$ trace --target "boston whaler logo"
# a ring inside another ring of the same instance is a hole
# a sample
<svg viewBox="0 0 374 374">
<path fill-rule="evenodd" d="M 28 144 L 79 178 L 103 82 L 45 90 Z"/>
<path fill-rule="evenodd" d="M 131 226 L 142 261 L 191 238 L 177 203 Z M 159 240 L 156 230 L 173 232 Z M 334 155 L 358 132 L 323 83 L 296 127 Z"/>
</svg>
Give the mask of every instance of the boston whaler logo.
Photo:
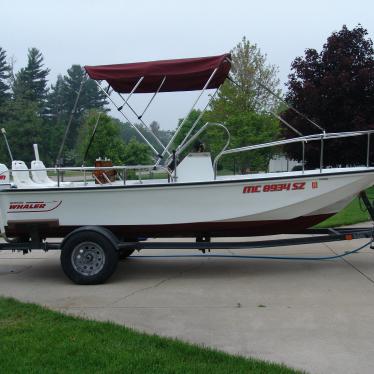
<svg viewBox="0 0 374 374">
<path fill-rule="evenodd" d="M 48 202 L 44 201 L 40 201 L 18 202 L 10 202 L 9 205 L 8 213 L 14 213 L 37 212 L 46 212 L 51 211 L 55 209 L 60 205 L 61 205 L 62 201 L 61 200 L 59 201 L 52 201 Z"/>
</svg>

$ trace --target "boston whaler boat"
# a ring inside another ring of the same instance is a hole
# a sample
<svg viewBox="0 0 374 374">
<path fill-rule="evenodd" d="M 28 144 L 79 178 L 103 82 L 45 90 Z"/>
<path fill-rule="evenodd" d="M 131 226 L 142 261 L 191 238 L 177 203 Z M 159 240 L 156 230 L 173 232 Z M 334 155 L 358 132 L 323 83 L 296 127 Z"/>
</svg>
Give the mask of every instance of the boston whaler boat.
<svg viewBox="0 0 374 374">
<path fill-rule="evenodd" d="M 154 165 L 59 168 L 45 168 L 37 153 L 30 170 L 22 161 L 12 161 L 12 170 L 0 165 L 0 231 L 7 242 L 0 249 L 22 250 L 26 253 L 32 249 L 61 249 L 61 264 L 68 277 L 77 283 L 90 284 L 103 282 L 114 272 L 120 254 L 127 256 L 135 249 L 145 248 L 144 239 L 152 237 L 193 237 L 198 241 L 185 246 L 192 248 L 228 248 L 230 243 L 208 243 L 213 236 L 252 236 L 302 232 L 341 210 L 355 197 L 374 183 L 374 169 L 369 163 L 371 131 L 327 133 L 321 128 L 318 134 L 231 149 L 229 131 L 223 124 L 209 123 L 194 131 L 204 112 L 197 119 L 181 143 L 175 150 L 170 150 L 174 140 L 185 123 L 187 115 L 166 146 L 150 131 L 162 151 L 158 151 L 129 119 L 123 108 L 129 109 L 145 125 L 142 116 L 158 93 L 167 92 L 201 90 L 191 109 L 192 112 L 205 90 L 219 88 L 228 76 L 231 65 L 230 54 L 220 56 L 100 66 L 85 66 L 86 71 L 153 151 L 157 160 Z M 217 176 L 217 165 L 222 156 L 229 154 L 282 145 L 299 142 L 303 157 L 301 170 L 290 172 Z M 324 140 L 356 136 L 363 137 L 367 150 L 366 167 L 323 168 Z M 178 162 L 179 156 L 189 148 L 206 129 L 213 126 L 219 127 L 228 138 L 225 146 L 212 162 L 210 153 L 205 152 L 192 152 Z M 304 170 L 305 147 L 311 142 L 321 142 L 320 168 L 316 170 Z M 129 170 L 141 171 L 163 169 L 168 175 L 168 179 L 131 180 L 126 177 Z M 154 93 L 143 112 L 140 116 L 129 103 L 130 96 L 137 93 Z M 61 182 L 61 176 L 66 170 L 84 172 L 84 180 L 77 182 Z M 122 106 L 116 105 L 110 93 L 115 91 L 123 101 Z M 63 237 L 62 243 L 48 243 L 46 238 Z M 57 181 L 48 178 L 50 171 L 57 173 Z M 334 239 L 341 240 L 347 236 L 338 234 Z M 87 180 L 85 176 L 93 174 L 94 180 Z M 109 88 L 102 87 L 105 81 Z M 243 242 L 241 247 L 250 246 Z M 173 248 L 179 247 L 175 242 Z"/>
</svg>

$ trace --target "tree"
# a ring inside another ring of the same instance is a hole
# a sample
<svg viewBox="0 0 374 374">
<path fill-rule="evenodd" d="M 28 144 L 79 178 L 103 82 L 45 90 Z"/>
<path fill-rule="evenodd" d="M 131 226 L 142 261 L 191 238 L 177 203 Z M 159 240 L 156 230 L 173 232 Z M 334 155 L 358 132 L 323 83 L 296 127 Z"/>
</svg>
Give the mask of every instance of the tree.
<svg viewBox="0 0 374 374">
<path fill-rule="evenodd" d="M 88 79 L 79 65 L 73 65 L 64 76 L 59 75 L 55 84 L 48 91 L 47 82 L 49 69 L 44 66 L 43 56 L 37 48 L 28 49 L 28 60 L 27 65 L 14 74 L 13 70 L 6 62 L 5 52 L 0 47 L 0 122 L 7 130 L 15 158 L 31 161 L 33 159 L 32 144 L 38 142 L 41 156 L 46 163 L 54 163 L 67 124 L 81 83 L 83 83 L 81 94 L 73 120 L 64 155 L 65 161 L 71 163 L 76 161 L 75 147 L 78 137 L 78 131 L 88 111 L 93 108 L 104 110 L 106 104 L 105 95 L 99 91 L 94 81 Z M 2 154 L 0 158 L 6 159 L 8 155 L 0 142 Z M 12 84 L 13 96 L 8 91 L 9 85 L 8 80 Z M 6 102 L 1 101 L 6 97 Z"/>
<path fill-rule="evenodd" d="M 125 164 L 130 165 L 148 165 L 153 164 L 149 146 L 143 143 L 137 142 L 134 137 L 126 146 L 125 149 L 124 158 Z"/>
<path fill-rule="evenodd" d="M 141 123 L 136 123 L 134 124 L 137 129 L 147 140 L 153 147 L 161 153 L 162 149 L 160 145 L 156 140 L 150 133 L 150 128 L 156 136 L 165 147 L 171 138 L 172 134 L 171 130 L 162 130 L 159 125 L 157 121 L 152 121 L 148 127 Z M 144 140 L 138 132 L 134 128 L 130 123 L 126 122 L 123 123 L 118 120 L 117 121 L 122 124 L 121 129 L 121 137 L 127 145 L 133 138 L 139 143 L 145 144 Z"/>
<path fill-rule="evenodd" d="M 58 75 L 55 85 L 52 84 L 48 95 L 47 102 L 47 113 L 49 117 L 54 119 L 58 123 L 60 120 L 62 115 L 65 114 L 66 105 L 64 101 L 65 100 L 64 93 L 64 81 L 62 75 Z"/>
<path fill-rule="evenodd" d="M 0 107 L 1 109 L 2 105 L 10 99 L 10 91 L 9 93 L 10 88 L 8 82 L 8 81 L 10 77 L 10 68 L 6 60 L 6 54 L 5 50 L 0 47 Z"/>
<path fill-rule="evenodd" d="M 278 108 L 277 99 L 268 91 L 270 90 L 279 95 L 281 92 L 279 88 L 279 80 L 277 76 L 278 68 L 274 65 L 267 64 L 266 59 L 266 55 L 262 54 L 256 44 L 251 44 L 244 36 L 242 40 L 231 52 L 232 66 L 230 75 L 235 83 L 227 79 L 218 92 L 217 98 L 213 100 L 211 107 L 212 111 L 223 120 L 240 111 L 249 111 L 262 112 L 268 110 L 275 110 Z"/>
<path fill-rule="evenodd" d="M 291 66 L 292 70 L 287 85 L 289 90 L 285 99 L 300 112 L 304 114 L 320 125 L 328 132 L 354 131 L 374 128 L 374 64 L 373 43 L 367 36 L 367 30 L 359 25 L 350 30 L 344 25 L 339 32 L 333 32 L 319 53 L 314 49 L 306 49 L 304 57 L 295 58 Z M 365 140 L 361 137 L 342 140 L 329 140 L 325 146 L 324 159 L 325 165 L 337 165 L 341 164 L 352 165 L 363 164 L 365 160 Z M 283 118 L 304 134 L 320 132 L 304 119 L 289 109 L 282 114 Z M 306 158 L 308 167 L 313 168 L 319 166 L 320 152 L 319 144 L 315 142 L 306 145 Z M 289 157 L 301 160 L 301 147 L 296 145 L 291 145 L 286 148 Z M 287 137 L 294 136 L 288 129 L 283 132 Z"/>
<path fill-rule="evenodd" d="M 255 44 L 251 44 L 244 36 L 242 40 L 231 52 L 232 60 L 232 80 L 227 80 L 221 87 L 216 98 L 212 102 L 209 110 L 203 118 L 200 125 L 208 121 L 222 123 L 226 125 L 231 134 L 230 148 L 274 140 L 278 137 L 280 132 L 279 125 L 276 119 L 269 116 L 268 111 L 278 111 L 277 99 L 268 91 L 272 91 L 280 96 L 279 83 L 277 76 L 278 69 L 273 65 L 267 64 L 266 57 Z M 247 152 L 225 156 L 222 160 L 221 167 L 230 169 L 234 163 L 240 169 L 257 169 L 266 170 L 269 160 L 276 150 L 270 148 L 265 151 Z M 212 145 L 211 150 L 214 156 L 221 150 L 226 141 L 226 136 L 222 136 L 222 130 L 211 128 L 206 132 Z"/>
<path fill-rule="evenodd" d="M 156 121 L 152 121 L 149 126 L 150 130 L 158 137 L 159 137 L 160 127 L 159 123 Z"/>
<path fill-rule="evenodd" d="M 83 89 L 83 94 L 82 99 L 85 109 L 99 109 L 105 111 L 110 111 L 104 107 L 108 104 L 107 98 L 104 93 L 101 91 L 93 80 L 89 79 L 85 76 L 85 81 Z"/>
<path fill-rule="evenodd" d="M 28 62 L 26 67 L 21 69 L 16 75 L 13 87 L 13 92 L 15 99 L 19 98 L 38 103 L 41 108 L 44 107 L 48 90 L 47 87 L 47 76 L 50 70 L 48 68 L 44 68 L 43 57 L 42 53 L 37 48 L 31 48 L 28 52 Z"/>
<path fill-rule="evenodd" d="M 41 114 L 43 113 L 47 91 L 47 76 L 50 70 L 43 67 L 43 56 L 35 47 L 28 50 L 28 61 L 27 66 L 21 69 L 14 77 L 13 70 L 9 68 L 8 80 L 12 80 L 13 97 L 7 103 L 5 107 L 5 115 L 2 125 L 6 128 L 14 157 L 29 162 L 34 159 L 32 144 L 38 143 L 40 147 L 40 153 L 44 160 L 49 162 L 51 158 L 51 149 L 49 148 L 51 136 L 50 130 Z M 7 152 L 3 152 L 2 159 L 7 160 L 8 157 Z"/>
<path fill-rule="evenodd" d="M 184 121 L 184 123 L 173 142 L 173 145 L 171 149 L 174 148 L 175 150 L 177 146 L 182 142 L 189 131 L 195 122 L 201 114 L 201 110 L 197 109 L 193 109 L 189 114 L 185 122 L 183 118 L 179 119 L 178 124 L 178 128 L 180 127 L 183 121 Z M 198 123 L 195 128 L 198 129 L 203 125 L 203 119 L 201 119 Z"/>
<path fill-rule="evenodd" d="M 7 120 L 3 125 L 7 132 L 7 134 L 14 159 L 22 160 L 28 163 L 35 159 L 33 152 L 33 144 L 36 143 L 40 145 L 40 154 L 42 159 L 48 161 L 47 142 L 48 136 L 45 131 L 43 119 L 38 113 L 38 103 L 18 98 L 17 100 L 13 100 L 10 105 Z M 1 162 L 7 163 L 9 160 L 8 153 L 4 148 L 1 153 Z"/>
<path fill-rule="evenodd" d="M 109 116 L 103 113 L 101 113 L 95 136 L 88 153 L 86 164 L 90 164 L 92 165 L 97 158 L 108 158 L 113 161 L 114 164 L 122 164 L 125 160 L 125 145 L 120 136 L 121 129 L 119 123 L 115 121 Z M 76 149 L 78 156 L 79 162 L 83 163 L 83 159 L 92 134 L 99 115 L 98 111 L 91 111 L 86 116 L 78 135 L 77 149 Z"/>
<path fill-rule="evenodd" d="M 77 136 L 85 114 L 92 109 L 96 109 L 102 111 L 108 111 L 105 107 L 107 103 L 105 96 L 97 87 L 94 81 L 88 79 L 80 65 L 73 65 L 68 70 L 66 75 L 62 79 L 58 78 L 56 85 L 52 87 L 52 91 L 48 101 L 48 109 L 49 113 L 59 113 L 58 118 L 66 125 L 73 109 L 79 90 L 80 93 L 73 119 L 66 143 L 68 149 L 75 148 Z M 81 92 L 80 90 L 82 84 Z"/>
<path fill-rule="evenodd" d="M 277 139 L 279 135 L 280 131 L 278 122 L 270 114 L 258 113 L 251 111 L 239 112 L 230 116 L 225 123 L 230 132 L 231 137 L 230 148 L 237 148 L 255 144 L 264 143 Z M 254 150 L 235 154 L 223 157 L 220 163 L 222 168 L 231 170 L 234 165 L 241 170 L 262 171 L 266 171 L 271 157 L 278 151 L 273 148 L 265 148 L 260 150 Z M 226 142 L 227 138 L 226 134 L 219 128 L 211 128 L 207 133 L 207 137 L 215 140 L 212 143 L 211 150 L 213 155 L 217 155 L 223 148 Z"/>
<path fill-rule="evenodd" d="M 51 85 L 48 95 L 47 100 L 47 107 L 45 113 L 45 120 L 48 124 L 48 128 L 51 138 L 48 139 L 51 147 L 54 149 L 54 157 L 56 158 L 58 150 L 60 146 L 68 120 L 68 116 L 65 109 L 64 96 L 64 84 L 62 76 L 58 74 L 57 80 L 55 85 Z M 67 156 L 65 153 L 65 160 Z"/>
<path fill-rule="evenodd" d="M 63 78 L 62 90 L 64 99 L 65 111 L 70 112 L 74 105 L 75 100 L 82 83 L 82 88 L 76 112 L 77 116 L 82 115 L 86 110 L 94 109 L 108 111 L 104 108 L 108 103 L 105 94 L 100 91 L 99 90 L 95 82 L 87 77 L 83 69 L 80 65 L 73 65 L 68 69 L 67 73 Z"/>
<path fill-rule="evenodd" d="M 115 164 L 122 164 L 133 165 L 146 164 L 148 165 L 152 163 L 152 159 L 149 147 L 145 144 L 139 143 L 134 137 L 127 145 L 121 138 L 121 130 L 122 124 L 117 120 L 104 113 L 101 113 L 96 133 L 88 153 L 86 164 L 93 164 L 96 158 L 109 158 Z M 98 111 L 91 111 L 86 116 L 83 124 L 79 132 L 76 152 L 78 155 L 79 162 L 82 162 L 94 128 L 99 115 Z"/>
<path fill-rule="evenodd" d="M 122 123 L 119 119 L 115 119 L 120 125 L 121 123 L 121 137 L 122 139 L 126 144 L 130 142 L 130 140 L 134 138 L 138 141 L 141 142 L 143 141 L 141 137 L 133 127 L 127 122 Z"/>
</svg>

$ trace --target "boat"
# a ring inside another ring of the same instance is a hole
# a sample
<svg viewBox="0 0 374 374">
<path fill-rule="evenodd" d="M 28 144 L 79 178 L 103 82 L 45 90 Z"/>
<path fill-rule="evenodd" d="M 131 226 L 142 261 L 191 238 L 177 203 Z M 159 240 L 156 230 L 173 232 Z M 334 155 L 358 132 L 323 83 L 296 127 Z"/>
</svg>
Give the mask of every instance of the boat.
<svg viewBox="0 0 374 374">
<path fill-rule="evenodd" d="M 132 242 L 157 237 L 191 237 L 201 240 L 217 236 L 252 236 L 302 232 L 338 212 L 362 191 L 374 184 L 374 168 L 370 166 L 370 139 L 372 131 L 328 133 L 323 130 L 313 135 L 308 135 L 238 148 L 229 148 L 230 135 L 226 125 L 217 123 L 207 123 L 198 130 L 194 131 L 204 111 L 193 125 L 179 146 L 172 150 L 171 146 L 184 124 L 184 120 L 166 146 L 150 132 L 157 142 L 157 149 L 130 120 L 124 109 L 133 112 L 146 127 L 142 117 L 157 94 L 163 92 L 200 91 L 192 107 L 192 111 L 203 93 L 209 89 L 217 91 L 229 75 L 231 60 L 230 53 L 219 56 L 84 67 L 87 73 L 154 152 L 155 162 L 151 165 L 141 165 L 85 167 L 62 167 L 46 168 L 37 155 L 30 170 L 22 161 L 13 161 L 11 170 L 0 166 L 0 231 L 6 240 L 41 243 L 52 237 L 63 237 L 67 242 L 84 228 L 99 228 L 98 235 L 103 235 L 110 241 Z M 299 143 L 303 153 L 302 167 L 296 171 L 221 176 L 217 174 L 218 163 L 225 155 L 288 144 Z M 367 147 L 366 165 L 354 167 L 329 168 L 322 165 L 325 140 L 359 136 Z M 97 279 L 103 265 L 93 253 L 97 245 L 80 247 L 81 243 L 94 243 L 93 239 L 83 239 L 71 246 L 64 268 L 73 281 L 86 282 Z M 209 152 L 191 152 L 178 161 L 206 129 L 213 126 L 219 127 L 227 138 L 226 144 L 213 161 Z M 305 170 L 305 147 L 312 142 L 321 142 L 320 169 Z M 154 93 L 143 113 L 136 113 L 128 100 L 137 93 Z M 97 262 L 99 270 L 85 271 L 75 250 L 79 247 L 81 252 Z M 163 170 L 168 177 L 164 179 L 141 179 L 141 171 Z M 61 177 L 65 171 L 84 173 L 84 179 L 80 181 L 62 182 Z M 132 180 L 127 177 L 129 170 L 135 170 L 140 177 Z M 117 105 L 111 95 L 114 91 L 123 102 Z M 54 181 L 47 175 L 53 171 L 57 177 Z M 100 259 L 104 252 L 100 250 Z"/>
</svg>

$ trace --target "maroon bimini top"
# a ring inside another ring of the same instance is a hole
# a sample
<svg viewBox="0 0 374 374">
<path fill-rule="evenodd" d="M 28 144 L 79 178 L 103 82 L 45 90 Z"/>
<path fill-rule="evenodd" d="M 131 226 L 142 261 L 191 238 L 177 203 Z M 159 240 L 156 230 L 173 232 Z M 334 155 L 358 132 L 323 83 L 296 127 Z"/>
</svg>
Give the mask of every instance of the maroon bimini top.
<svg viewBox="0 0 374 374">
<path fill-rule="evenodd" d="M 202 89 L 215 69 L 218 69 L 206 89 L 218 88 L 224 82 L 228 75 L 231 67 L 231 54 L 225 54 L 217 56 L 196 58 L 165 60 L 122 64 L 94 66 L 85 66 L 85 69 L 90 78 L 96 80 L 105 80 L 116 92 L 123 93 L 130 93 L 141 77 L 144 77 L 135 92 L 138 93 L 151 93 L 156 92 L 165 76 L 166 79 L 159 92 L 189 91 Z"/>
</svg>

